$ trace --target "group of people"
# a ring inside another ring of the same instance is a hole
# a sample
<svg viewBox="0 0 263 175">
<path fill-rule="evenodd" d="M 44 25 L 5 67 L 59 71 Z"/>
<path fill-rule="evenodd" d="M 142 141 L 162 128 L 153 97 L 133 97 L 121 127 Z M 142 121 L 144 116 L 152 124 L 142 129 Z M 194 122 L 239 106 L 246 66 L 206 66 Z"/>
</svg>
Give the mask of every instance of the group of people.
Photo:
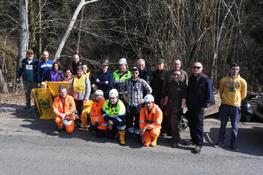
<svg viewBox="0 0 263 175">
<path fill-rule="evenodd" d="M 173 137 L 170 138 L 171 146 L 177 148 L 180 142 L 180 125 L 184 107 L 188 109 L 186 114 L 189 125 L 191 139 L 185 142 L 186 145 L 196 145 L 192 152 L 196 154 L 201 152 L 203 144 L 203 131 L 204 109 L 214 104 L 212 84 L 210 80 L 203 72 L 203 65 L 199 62 L 195 62 L 192 67 L 193 74 L 188 78 L 187 73 L 181 69 L 181 61 L 178 59 L 173 60 L 173 70 L 164 70 L 164 59 L 159 58 L 156 63 L 156 70 L 153 72 L 147 68 L 144 59 L 137 60 L 137 67 L 132 67 L 131 71 L 128 70 L 128 63 L 125 57 L 119 60 L 119 70 L 112 72 L 108 70 L 110 61 L 106 59 L 101 62 L 101 71 L 95 76 L 91 76 L 91 72 L 86 73 L 87 66 L 80 64 L 79 57 L 76 53 L 67 71 L 71 71 L 71 80 L 66 76 L 63 75 L 59 62 L 54 63 L 48 59 L 48 51 L 43 52 L 42 56 L 44 60 L 39 63 L 37 59 L 33 58 L 33 50 L 27 50 L 27 58 L 22 61 L 18 73 L 17 79 L 23 74 L 27 103 L 26 107 L 30 107 L 30 99 L 28 102 L 28 93 L 30 98 L 30 88 L 35 88 L 36 82 L 38 76 L 38 83 L 45 80 L 54 81 L 71 81 L 71 85 L 68 89 L 64 86 L 60 86 L 59 91 L 59 95 L 54 101 L 53 106 L 56 117 L 55 121 L 60 129 L 65 128 L 67 132 L 74 132 L 74 127 L 75 113 L 77 112 L 80 119 L 83 108 L 83 104 L 89 100 L 93 100 L 89 114 L 86 116 L 90 122 L 89 130 L 95 132 L 97 137 L 101 138 L 107 135 L 111 139 L 118 137 L 121 145 L 125 145 L 125 139 L 134 137 L 137 142 L 141 141 L 144 146 L 156 146 L 158 138 L 160 134 L 166 134 Z M 239 65 L 235 63 L 230 65 L 228 76 L 221 80 L 219 90 L 222 103 L 219 109 L 219 114 L 221 121 L 221 125 L 219 135 L 219 140 L 215 143 L 214 147 L 222 146 L 224 143 L 224 138 L 227 122 L 229 117 L 231 118 L 232 130 L 230 147 L 234 150 L 239 151 L 236 142 L 238 125 L 241 115 L 240 111 L 241 99 L 245 98 L 247 86 L 246 81 L 239 76 Z M 73 97 L 67 94 L 73 91 Z"/>
</svg>

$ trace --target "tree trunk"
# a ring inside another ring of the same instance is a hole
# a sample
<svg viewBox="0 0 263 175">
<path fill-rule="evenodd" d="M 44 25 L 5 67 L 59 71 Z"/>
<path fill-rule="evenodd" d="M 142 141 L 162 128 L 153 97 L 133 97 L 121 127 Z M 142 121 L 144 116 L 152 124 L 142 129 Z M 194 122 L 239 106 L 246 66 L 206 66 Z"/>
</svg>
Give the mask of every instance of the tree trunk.
<svg viewBox="0 0 263 175">
<path fill-rule="evenodd" d="M 39 24 L 39 34 L 38 45 L 39 49 L 38 47 L 39 52 L 39 56 L 42 52 L 42 21 L 41 23 L 42 19 L 42 3 L 41 2 L 43 1 L 39 0 L 38 0 L 39 8 L 39 16 L 38 20 Z"/>
<path fill-rule="evenodd" d="M 53 62 L 54 61 L 55 61 L 59 58 L 63 48 L 66 42 L 66 41 L 69 36 L 72 29 L 74 25 L 78 15 L 83 6 L 89 3 L 91 3 L 99 1 L 100 0 L 94 0 L 86 2 L 84 1 L 86 0 L 80 0 L 80 2 L 76 9 L 74 13 L 67 29 L 63 37 L 57 50 L 55 54 Z"/>
<path fill-rule="evenodd" d="M 29 37 L 28 24 L 28 13 L 27 4 L 27 0 L 20 0 L 20 36 L 19 47 L 19 51 L 17 65 L 19 66 L 22 60 L 22 59 L 26 57 L 26 53 L 28 46 Z"/>
<path fill-rule="evenodd" d="M 83 18 L 84 13 L 85 9 L 84 11 L 85 7 L 84 6 L 81 12 L 81 16 L 79 24 L 79 30 L 77 44 L 76 53 L 79 54 L 79 50 L 81 37 L 81 29 Z"/>
<path fill-rule="evenodd" d="M 0 69 L 0 92 L 3 93 L 9 93 L 7 86 L 7 85 L 4 78 L 2 74 L 2 72 Z"/>
<path fill-rule="evenodd" d="M 33 0 L 29 0 L 28 2 L 30 3 L 28 4 L 29 10 L 29 25 L 30 23 L 29 30 L 30 31 L 29 34 L 30 34 L 29 47 L 36 52 L 36 47 L 37 43 L 36 38 L 36 24 L 35 19 L 34 8 L 34 4 Z"/>
</svg>

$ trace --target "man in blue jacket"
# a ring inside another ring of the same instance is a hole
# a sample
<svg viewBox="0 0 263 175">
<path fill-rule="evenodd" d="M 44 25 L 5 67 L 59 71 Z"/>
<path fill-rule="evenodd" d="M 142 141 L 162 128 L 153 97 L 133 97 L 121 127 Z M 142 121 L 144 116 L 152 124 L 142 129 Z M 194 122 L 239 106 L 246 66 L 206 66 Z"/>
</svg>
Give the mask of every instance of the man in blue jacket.
<svg viewBox="0 0 263 175">
<path fill-rule="evenodd" d="M 26 54 L 27 54 L 27 57 L 23 59 L 19 67 L 19 69 L 17 73 L 17 83 L 18 81 L 19 83 L 21 75 L 23 77 L 23 81 L 24 85 L 26 100 L 26 107 L 23 109 L 29 109 L 31 106 L 31 92 L 33 88 L 37 88 L 37 77 L 39 60 L 35 58 L 34 57 L 34 51 L 30 49 L 29 49 Z"/>
<path fill-rule="evenodd" d="M 44 51 L 42 54 L 43 61 L 40 62 L 38 68 L 39 66 L 38 73 L 38 87 L 40 87 L 40 83 L 43 81 L 46 81 L 47 80 L 48 72 L 52 69 L 53 63 L 53 61 L 49 60 L 49 53 L 48 51 Z"/>
<path fill-rule="evenodd" d="M 213 91 L 212 84 L 210 80 L 206 75 L 202 73 L 203 67 L 201 63 L 196 61 L 193 65 L 192 69 L 193 73 L 191 77 L 189 78 L 188 91 L 188 110 L 187 114 L 190 132 L 191 140 L 185 143 L 188 145 L 196 145 L 196 148 L 192 149 L 194 154 L 198 154 L 201 152 L 203 143 L 203 128 L 204 112 L 204 108 L 210 107 L 213 95 Z"/>
<path fill-rule="evenodd" d="M 113 76 L 112 71 L 111 73 L 108 69 L 109 65 L 109 60 L 106 59 L 101 62 L 101 71 L 98 73 L 95 81 L 95 85 L 99 86 L 98 87 L 98 89 L 102 90 L 104 93 L 105 100 L 106 99 L 110 98 L 109 97 L 109 92 L 112 86 L 113 82 Z"/>
</svg>

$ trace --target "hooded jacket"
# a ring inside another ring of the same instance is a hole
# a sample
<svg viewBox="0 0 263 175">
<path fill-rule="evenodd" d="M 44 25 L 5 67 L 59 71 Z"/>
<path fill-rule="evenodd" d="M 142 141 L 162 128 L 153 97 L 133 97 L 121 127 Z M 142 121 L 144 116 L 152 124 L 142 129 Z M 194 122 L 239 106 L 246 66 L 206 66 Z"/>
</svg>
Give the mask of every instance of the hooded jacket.
<svg viewBox="0 0 263 175">
<path fill-rule="evenodd" d="M 237 107 L 240 106 L 241 106 L 241 100 L 245 98 L 247 94 L 247 85 L 246 81 L 242 78 L 239 75 L 235 77 L 234 78 L 229 75 L 228 74 L 225 78 L 221 79 L 220 84 L 219 91 L 220 93 L 221 103 Z"/>
</svg>

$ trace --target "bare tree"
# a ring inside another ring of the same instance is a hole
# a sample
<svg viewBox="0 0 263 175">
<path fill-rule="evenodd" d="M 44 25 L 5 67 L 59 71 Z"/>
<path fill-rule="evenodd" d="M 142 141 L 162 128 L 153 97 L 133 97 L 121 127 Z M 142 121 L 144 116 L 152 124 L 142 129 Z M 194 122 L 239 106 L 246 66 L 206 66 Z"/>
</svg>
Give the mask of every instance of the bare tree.
<svg viewBox="0 0 263 175">
<path fill-rule="evenodd" d="M 20 36 L 19 47 L 18 64 L 16 65 L 20 65 L 20 63 L 22 60 L 22 59 L 26 57 L 26 52 L 28 48 L 29 37 L 28 22 L 28 5 L 27 0 L 20 0 Z"/>
<path fill-rule="evenodd" d="M 87 4 L 99 1 L 100 0 L 94 0 L 85 2 L 87 1 L 84 0 L 80 0 L 80 2 L 76 9 L 74 13 L 67 29 L 64 35 L 56 52 L 53 60 L 56 61 L 60 56 L 61 52 L 72 29 L 79 13 L 83 6 Z"/>
</svg>

